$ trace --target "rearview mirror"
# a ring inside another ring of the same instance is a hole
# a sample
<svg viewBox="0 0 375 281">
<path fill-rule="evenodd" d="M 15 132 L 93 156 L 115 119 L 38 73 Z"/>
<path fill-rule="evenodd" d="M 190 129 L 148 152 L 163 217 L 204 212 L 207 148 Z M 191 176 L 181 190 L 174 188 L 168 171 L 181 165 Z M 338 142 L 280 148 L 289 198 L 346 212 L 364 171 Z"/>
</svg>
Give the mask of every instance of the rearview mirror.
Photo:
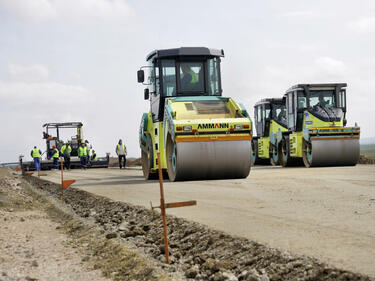
<svg viewBox="0 0 375 281">
<path fill-rule="evenodd" d="M 138 70 L 137 73 L 137 77 L 138 83 L 143 83 L 144 81 L 144 70 Z"/>
<path fill-rule="evenodd" d="M 145 89 L 144 90 L 144 99 L 147 100 L 149 99 L 149 89 L 147 88 Z"/>
</svg>

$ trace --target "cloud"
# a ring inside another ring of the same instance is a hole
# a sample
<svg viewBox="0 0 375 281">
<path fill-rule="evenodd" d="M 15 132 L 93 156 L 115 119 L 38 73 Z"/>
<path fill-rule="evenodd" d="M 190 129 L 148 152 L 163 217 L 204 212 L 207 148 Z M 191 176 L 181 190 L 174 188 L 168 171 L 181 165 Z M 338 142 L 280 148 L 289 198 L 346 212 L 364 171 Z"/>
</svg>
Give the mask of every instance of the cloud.
<svg viewBox="0 0 375 281">
<path fill-rule="evenodd" d="M 352 30 L 361 33 L 366 33 L 375 32 L 375 17 L 365 17 L 355 21 L 349 22 L 348 27 Z"/>
<path fill-rule="evenodd" d="M 35 21 L 56 20 L 67 20 L 80 23 L 90 21 L 121 21 L 128 18 L 132 13 L 132 9 L 122 0 L 2 0 L 0 3 L 0 10 L 23 19 Z"/>
<path fill-rule="evenodd" d="M 0 10 L 13 15 L 30 20 L 46 20 L 51 19 L 56 17 L 56 11 L 53 7 L 51 2 L 47 0 L 34 0 L 30 1 L 26 0 L 2 0 L 0 3 Z"/>
<path fill-rule="evenodd" d="M 40 82 L 47 81 L 49 77 L 49 72 L 46 66 L 38 64 L 37 65 L 27 66 L 12 64 L 11 63 L 8 67 L 8 71 L 10 79 L 13 81 L 34 82 Z"/>
<path fill-rule="evenodd" d="M 4 104 L 25 105 L 29 104 L 50 105 L 78 105 L 83 103 L 86 104 L 91 102 L 95 99 L 88 90 L 81 86 L 64 84 L 49 80 L 49 71 L 47 67 L 43 65 L 37 65 L 27 66 L 11 64 L 8 69 L 10 80 L 8 81 L 4 81 L 0 80 L 0 101 Z"/>
<path fill-rule="evenodd" d="M 81 86 L 67 85 L 54 82 L 35 82 L 31 83 L 23 82 L 8 82 L 0 81 L 0 102 L 9 103 L 20 105 L 21 104 L 27 104 L 54 105 L 63 105 L 86 104 L 94 100 L 93 99 L 88 90 L 87 90 Z"/>
<path fill-rule="evenodd" d="M 317 58 L 314 62 L 315 66 L 317 72 L 322 72 L 325 76 L 334 77 L 338 77 L 343 76 L 347 73 L 348 69 L 344 62 L 328 57 L 319 57 L 321 58 Z"/>
<path fill-rule="evenodd" d="M 343 62 L 339 60 L 328 57 L 319 57 L 312 61 L 306 61 L 306 64 L 298 65 L 284 65 L 280 66 L 270 65 L 264 68 L 266 77 L 269 77 L 270 81 L 276 80 L 283 81 L 291 83 L 309 83 L 340 82 L 341 79 L 346 79 L 349 75 L 349 69 L 347 65 Z"/>
<path fill-rule="evenodd" d="M 304 10 L 302 11 L 291 11 L 280 15 L 281 18 L 296 19 L 313 19 L 321 16 L 321 14 L 319 14 L 313 11 L 308 11 Z"/>
</svg>

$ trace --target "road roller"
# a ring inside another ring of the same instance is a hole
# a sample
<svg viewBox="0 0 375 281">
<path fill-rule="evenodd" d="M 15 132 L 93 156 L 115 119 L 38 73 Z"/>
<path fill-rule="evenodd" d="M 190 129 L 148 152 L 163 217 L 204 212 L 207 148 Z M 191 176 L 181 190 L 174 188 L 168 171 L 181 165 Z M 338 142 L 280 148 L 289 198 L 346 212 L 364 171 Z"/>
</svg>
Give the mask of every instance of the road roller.
<svg viewBox="0 0 375 281">
<path fill-rule="evenodd" d="M 137 73 L 138 82 L 145 84 L 144 99 L 150 101 L 150 111 L 142 116 L 139 134 L 139 141 L 141 150 L 142 168 L 145 179 L 156 178 L 158 169 L 157 153 L 160 153 L 161 166 L 164 174 L 170 181 L 231 178 L 245 178 L 249 175 L 251 162 L 252 121 L 244 106 L 235 102 L 232 98 L 222 96 L 220 64 L 225 51 L 201 47 L 182 47 L 170 49 L 155 50 L 146 57 L 147 65 L 140 68 Z"/>
<path fill-rule="evenodd" d="M 346 83 L 333 83 L 329 84 L 299 84 L 288 89 L 285 95 L 287 111 L 287 131 L 278 133 L 279 137 L 281 141 L 278 148 L 279 152 L 280 161 L 283 166 L 300 165 L 305 165 L 306 167 L 321 166 L 347 166 L 356 165 L 359 159 L 360 153 L 360 147 L 359 143 L 360 133 L 360 127 L 356 126 L 352 127 L 347 127 L 346 113 L 347 109 L 346 104 Z"/>
<path fill-rule="evenodd" d="M 279 164 L 278 146 L 281 140 L 281 132 L 287 131 L 286 107 L 285 102 L 285 98 L 267 98 L 261 100 L 254 105 L 254 124 L 256 131 L 256 136 L 253 136 L 252 145 L 252 161 L 253 165 L 265 165 L 270 164 L 274 166 Z"/>
</svg>

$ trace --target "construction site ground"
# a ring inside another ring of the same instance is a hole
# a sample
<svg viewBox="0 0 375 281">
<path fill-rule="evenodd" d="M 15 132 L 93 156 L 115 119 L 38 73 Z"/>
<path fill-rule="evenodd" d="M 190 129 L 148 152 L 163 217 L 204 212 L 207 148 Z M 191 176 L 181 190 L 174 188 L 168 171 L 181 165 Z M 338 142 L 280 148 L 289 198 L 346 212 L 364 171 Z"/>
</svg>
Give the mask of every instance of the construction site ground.
<svg viewBox="0 0 375 281">
<path fill-rule="evenodd" d="M 235 281 L 247 280 L 256 281 L 299 280 L 375 280 L 373 272 L 374 250 L 373 203 L 374 173 L 373 166 L 365 166 L 334 168 L 281 170 L 273 167 L 256 167 L 247 180 L 237 180 L 166 183 L 167 202 L 194 199 L 198 200 L 198 206 L 178 209 L 168 209 L 168 224 L 171 265 L 165 264 L 161 217 L 159 212 L 150 210 L 148 197 L 157 205 L 159 200 L 158 181 L 144 182 L 139 169 L 104 169 L 83 171 L 77 170 L 65 173 L 65 179 L 77 178 L 77 184 L 65 191 L 65 203 L 61 203 L 60 173 L 56 171 L 44 172 L 46 180 L 21 175 L 6 169 L 0 169 L 0 211 L 1 215 L 0 234 L 0 280 L 114 280 L 192 280 Z M 265 183 L 271 172 L 276 176 L 272 183 Z M 107 196 L 96 195 L 101 189 Z M 315 172 L 321 179 L 312 179 Z"/>
<path fill-rule="evenodd" d="M 354 167 L 299 168 L 288 168 L 265 166 L 253 167 L 249 177 L 245 179 L 179 182 L 164 182 L 166 202 L 197 200 L 197 206 L 172 209 L 168 209 L 166 213 L 202 224 L 240 239 L 244 239 L 299 256 L 307 256 L 334 267 L 375 277 L 375 165 L 358 165 Z M 129 168 L 125 170 L 111 169 L 73 170 L 64 173 L 64 179 L 74 179 L 78 181 L 66 193 L 66 200 L 78 196 L 77 189 L 82 190 L 117 201 L 140 206 L 150 209 L 150 200 L 155 205 L 159 205 L 159 181 L 144 181 L 141 168 Z M 48 171 L 42 179 L 60 184 L 60 171 Z M 82 203 L 79 207 L 72 207 L 84 217 L 94 217 L 100 222 L 99 216 L 92 215 L 90 209 L 83 210 Z M 119 222 L 102 222 L 108 232 L 121 224 L 121 218 Z M 199 270 L 190 276 L 198 276 L 205 280 L 205 273 Z M 184 223 L 179 222 L 183 225 L 175 224 L 175 228 L 183 227 Z M 53 190 L 55 196 L 59 196 L 59 190 Z M 153 253 L 157 257 L 162 261 L 162 255 Z M 190 266 L 200 265 L 195 260 Z M 81 195 L 78 200 L 84 201 L 85 197 Z M 43 186 L 42 189 L 52 190 Z"/>
</svg>

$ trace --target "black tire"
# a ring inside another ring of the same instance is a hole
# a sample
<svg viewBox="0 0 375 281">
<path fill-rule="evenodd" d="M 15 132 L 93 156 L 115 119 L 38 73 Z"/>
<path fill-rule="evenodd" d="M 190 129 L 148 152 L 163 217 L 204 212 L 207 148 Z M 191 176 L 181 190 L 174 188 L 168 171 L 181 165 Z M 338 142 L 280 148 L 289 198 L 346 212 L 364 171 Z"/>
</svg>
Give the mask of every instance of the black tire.
<svg viewBox="0 0 375 281">
<path fill-rule="evenodd" d="M 310 168 L 311 166 L 311 158 L 309 161 L 309 155 L 307 154 L 311 154 L 311 151 L 312 147 L 310 142 L 308 142 L 304 139 L 303 138 L 302 151 L 303 158 L 303 162 L 305 166 L 305 167 Z"/>
<path fill-rule="evenodd" d="M 288 142 L 287 138 L 283 138 L 280 145 L 279 155 L 280 163 L 283 167 L 299 166 L 303 166 L 303 162 L 302 158 L 298 157 L 292 157 L 290 156 L 289 145 L 289 140 Z"/>
<path fill-rule="evenodd" d="M 251 166 L 254 166 L 257 161 L 258 155 L 258 151 L 257 140 L 254 140 L 254 138 L 251 142 Z"/>
<path fill-rule="evenodd" d="M 172 164 L 174 163 L 171 162 L 176 161 L 177 153 L 178 152 L 174 152 L 174 149 L 176 149 L 175 144 L 172 140 L 170 135 L 168 135 L 166 145 L 166 153 L 167 169 L 169 180 L 172 181 L 172 182 L 177 180 L 177 176 L 176 163 Z M 172 157 L 174 154 L 175 158 L 173 161 Z"/>
<path fill-rule="evenodd" d="M 155 179 L 157 178 L 157 173 L 151 173 L 151 169 L 153 168 L 153 147 L 151 137 L 147 132 L 146 134 L 147 142 L 145 148 L 145 150 L 142 150 L 141 159 L 143 175 L 146 180 Z"/>
<path fill-rule="evenodd" d="M 279 155 L 278 157 L 279 152 L 277 146 L 274 145 L 270 143 L 270 149 L 269 154 L 270 162 L 272 166 L 276 166 L 279 165 L 280 161 L 279 163 Z M 274 155 L 277 158 L 275 162 L 275 160 Z"/>
<path fill-rule="evenodd" d="M 279 147 L 280 157 L 280 163 L 283 167 L 287 167 L 290 161 L 289 148 L 289 143 L 286 138 L 283 138 L 281 142 Z"/>
</svg>

